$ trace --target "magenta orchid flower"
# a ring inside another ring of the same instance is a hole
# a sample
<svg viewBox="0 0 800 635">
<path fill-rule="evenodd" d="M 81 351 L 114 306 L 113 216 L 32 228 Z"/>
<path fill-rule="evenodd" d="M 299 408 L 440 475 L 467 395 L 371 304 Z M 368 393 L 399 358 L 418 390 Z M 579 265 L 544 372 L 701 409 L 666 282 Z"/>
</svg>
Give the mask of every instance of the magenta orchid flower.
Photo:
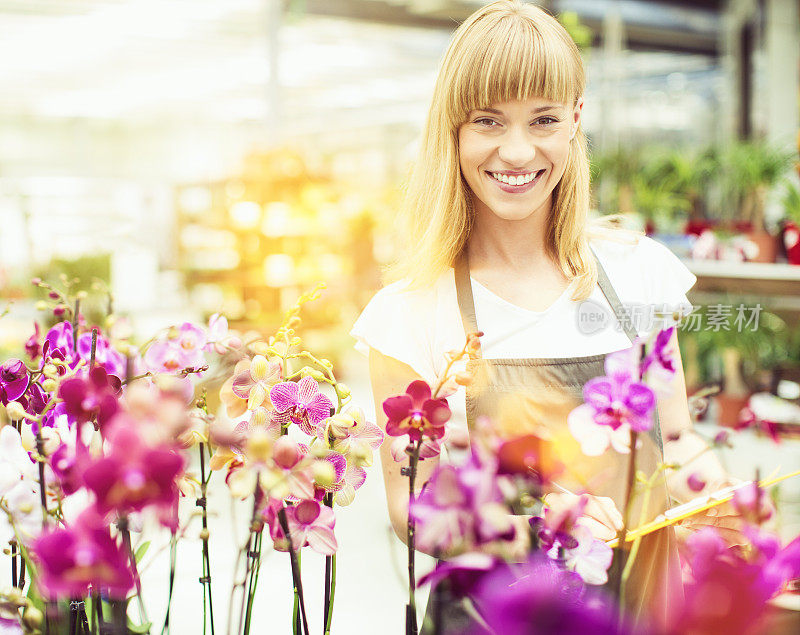
<svg viewBox="0 0 800 635">
<path fill-rule="evenodd" d="M 25 392 L 29 384 L 29 376 L 28 371 L 24 363 L 20 359 L 12 358 L 0 365 L 0 400 L 5 405 L 12 401 L 18 400 Z"/>
<path fill-rule="evenodd" d="M 45 336 L 45 343 L 43 346 L 43 357 L 42 364 L 48 357 L 55 357 L 69 363 L 73 363 L 75 354 L 73 335 L 73 325 L 68 321 L 63 321 L 52 327 Z"/>
<path fill-rule="evenodd" d="M 492 572 L 483 575 L 472 597 L 474 604 L 493 633 L 535 633 L 539 635 L 560 635 L 566 633 L 591 633 L 595 635 L 618 635 L 631 632 L 624 622 L 620 622 L 617 610 L 613 602 L 587 590 L 577 573 L 564 570 L 552 560 L 535 551 L 526 563 L 512 566 L 501 562 Z M 483 626 L 467 631 L 470 635 L 485 632 Z"/>
<path fill-rule="evenodd" d="M 560 549 L 560 544 L 554 544 L 547 553 L 550 558 L 561 561 L 566 569 L 576 572 L 587 585 L 604 585 L 608 580 L 608 570 L 612 563 L 613 551 L 604 541 L 594 538 L 590 530 L 579 523 L 571 531 L 570 538 L 574 542 L 573 547 Z"/>
<path fill-rule="evenodd" d="M 421 495 L 412 504 L 410 514 L 417 523 L 416 536 L 419 547 L 427 552 L 452 553 L 464 552 L 491 541 L 513 539 L 515 532 L 496 479 L 496 466 L 493 461 L 482 460 L 475 450 L 464 465 L 439 465 Z"/>
<path fill-rule="evenodd" d="M 303 432 L 311 436 L 316 436 L 318 424 L 331 415 L 332 402 L 323 394 L 319 390 L 319 385 L 312 377 L 306 376 L 298 382 L 282 382 L 273 386 L 270 391 L 270 399 L 277 413 L 272 418 L 284 427 L 291 423 L 297 424 Z"/>
<path fill-rule="evenodd" d="M 247 400 L 247 409 L 252 410 L 262 407 L 271 408 L 270 395 L 270 390 L 280 381 L 282 369 L 280 364 L 268 361 L 263 355 L 256 355 L 249 363 L 245 361 L 240 370 L 233 378 L 232 390 L 235 395 L 241 399 Z"/>
<path fill-rule="evenodd" d="M 652 389 L 638 380 L 638 366 L 634 349 L 628 349 L 607 355 L 605 364 L 606 376 L 593 378 L 584 385 L 583 393 L 585 402 L 568 414 L 568 426 L 574 437 L 580 442 L 582 451 L 587 455 L 594 456 L 601 454 L 611 445 L 620 453 L 630 452 L 629 443 L 630 431 L 645 431 L 652 427 L 652 417 L 656 402 Z"/>
<path fill-rule="evenodd" d="M 96 497 L 95 506 L 99 514 L 106 516 L 112 510 L 121 515 L 140 510 L 151 505 L 171 508 L 176 502 L 178 495 L 176 480 L 186 466 L 184 458 L 166 446 L 152 447 L 145 444 L 137 430 L 135 423 L 122 416 L 114 420 L 106 437 L 109 448 L 105 456 L 96 460 L 86 467 L 83 476 L 85 485 Z"/>
<path fill-rule="evenodd" d="M 408 434 L 412 441 L 420 441 L 424 435 L 431 438 L 442 438 L 445 433 L 445 424 L 450 418 L 451 412 L 446 399 L 433 399 L 430 386 L 424 381 L 416 380 L 407 387 L 405 394 L 388 398 L 383 403 L 383 409 L 388 418 L 385 431 L 388 435 L 397 437 Z"/>
<path fill-rule="evenodd" d="M 44 534 L 34 541 L 31 549 L 39 565 L 39 576 L 37 582 L 42 590 L 51 598 L 65 599 L 85 596 L 90 588 L 106 590 L 112 598 L 124 599 L 135 583 L 125 551 L 111 536 L 108 528 L 97 520 L 89 518 L 92 512 L 84 512 L 72 527 L 55 529 Z"/>
<path fill-rule="evenodd" d="M 292 546 L 295 551 L 305 546 L 309 546 L 315 551 L 324 555 L 333 555 L 338 547 L 334 532 L 335 518 L 333 510 L 315 500 L 302 500 L 298 504 L 285 507 L 286 519 Z M 270 506 L 265 514 L 276 549 L 283 551 L 288 550 L 288 544 L 278 519 L 278 506 Z"/>
<path fill-rule="evenodd" d="M 675 354 L 670 345 L 672 337 L 675 331 L 675 326 L 659 331 L 651 349 L 641 362 L 640 369 L 640 376 L 644 378 L 648 385 L 652 386 L 658 393 L 666 396 L 671 393 L 672 381 L 676 372 L 677 363 Z"/>
<path fill-rule="evenodd" d="M 107 338 L 99 334 L 96 341 L 95 358 L 95 363 L 105 369 L 109 375 L 113 375 L 121 379 L 124 378 L 126 370 L 126 360 L 124 356 L 113 348 Z M 78 337 L 77 346 L 77 351 L 80 358 L 89 363 L 91 359 L 92 332 L 82 334 Z"/>
<path fill-rule="evenodd" d="M 144 356 L 144 363 L 150 369 L 157 372 L 173 373 L 187 367 L 196 368 L 203 366 L 205 362 L 203 351 L 206 341 L 206 336 L 203 329 L 189 322 L 185 322 L 168 337 L 154 342 L 148 349 Z"/>
<path fill-rule="evenodd" d="M 735 509 L 746 521 L 756 525 L 760 525 L 771 519 L 774 514 L 774 508 L 768 493 L 755 482 L 751 482 L 735 490 L 733 495 L 732 504 Z"/>
<path fill-rule="evenodd" d="M 780 592 L 788 581 L 800 576 L 800 537 L 782 549 L 777 537 L 753 529 L 748 531 L 751 544 L 748 550 L 730 548 L 716 530 L 710 527 L 698 530 L 688 538 L 686 543 L 692 579 L 685 587 L 685 599 L 681 613 L 677 617 L 669 632 L 716 633 L 741 633 L 762 632 L 770 599 Z"/>
<path fill-rule="evenodd" d="M 108 374 L 101 365 L 90 369 L 85 377 L 76 376 L 63 381 L 59 386 L 59 396 L 63 401 L 67 415 L 76 422 L 81 423 L 95 419 L 101 428 L 115 416 L 119 409 L 118 397 L 121 383 L 118 377 Z"/>
</svg>

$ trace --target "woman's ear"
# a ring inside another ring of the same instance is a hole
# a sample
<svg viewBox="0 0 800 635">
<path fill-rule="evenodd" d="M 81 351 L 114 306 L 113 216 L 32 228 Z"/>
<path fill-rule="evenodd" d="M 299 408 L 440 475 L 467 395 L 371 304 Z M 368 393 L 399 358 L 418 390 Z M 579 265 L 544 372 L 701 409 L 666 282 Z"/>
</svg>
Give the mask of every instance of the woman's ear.
<svg viewBox="0 0 800 635">
<path fill-rule="evenodd" d="M 582 112 L 583 102 L 583 98 L 579 98 L 574 108 L 573 113 L 572 121 L 571 123 L 570 140 L 572 140 L 579 126 Z"/>
</svg>

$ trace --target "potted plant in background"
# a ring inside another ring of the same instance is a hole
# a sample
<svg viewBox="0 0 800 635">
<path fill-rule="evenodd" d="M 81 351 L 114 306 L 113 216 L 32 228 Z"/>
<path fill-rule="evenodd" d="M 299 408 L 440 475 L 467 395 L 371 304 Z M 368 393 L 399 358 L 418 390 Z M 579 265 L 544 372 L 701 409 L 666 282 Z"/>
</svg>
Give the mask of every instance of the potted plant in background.
<svg viewBox="0 0 800 635">
<path fill-rule="evenodd" d="M 641 150 L 634 148 L 626 148 L 592 157 L 591 168 L 592 181 L 598 204 L 598 208 L 605 212 L 615 212 L 631 217 L 635 215 L 636 209 L 632 182 L 642 168 Z"/>
<path fill-rule="evenodd" d="M 759 314 L 757 328 L 746 322 L 739 329 L 735 321 L 738 306 L 751 307 L 755 304 L 728 297 L 715 306 L 733 306 L 726 328 L 708 328 L 713 322 L 714 305 L 706 305 L 701 310 L 700 322 L 705 329 L 688 333 L 686 352 L 697 357 L 698 365 L 696 369 L 690 365 L 687 371 L 687 393 L 690 381 L 696 381 L 695 376 L 706 379 L 707 383 L 720 385 L 721 390 L 714 398 L 717 405 L 717 423 L 735 428 L 739 422 L 739 415 L 753 392 L 769 388 L 772 381 L 771 372 L 780 356 L 781 336 L 787 330 L 783 319 L 762 309 Z"/>
<path fill-rule="evenodd" d="M 732 145 L 724 155 L 723 166 L 724 182 L 734 209 L 738 210 L 738 227 L 746 233 L 748 239 L 759 248 L 758 254 L 749 259 L 756 262 L 774 262 L 778 252 L 777 238 L 768 232 L 765 222 L 765 209 L 766 197 L 770 189 L 778 183 L 791 165 L 792 154 L 783 150 L 774 148 L 762 142 L 742 142 Z"/>
<path fill-rule="evenodd" d="M 676 222 L 680 222 L 690 207 L 690 201 L 686 194 L 675 182 L 671 177 L 670 172 L 664 169 L 664 163 L 659 160 L 645 163 L 640 171 L 633 175 L 632 184 L 635 209 L 642 215 L 646 222 L 646 230 L 648 234 L 655 233 L 656 229 L 665 230 L 676 230 Z"/>
</svg>

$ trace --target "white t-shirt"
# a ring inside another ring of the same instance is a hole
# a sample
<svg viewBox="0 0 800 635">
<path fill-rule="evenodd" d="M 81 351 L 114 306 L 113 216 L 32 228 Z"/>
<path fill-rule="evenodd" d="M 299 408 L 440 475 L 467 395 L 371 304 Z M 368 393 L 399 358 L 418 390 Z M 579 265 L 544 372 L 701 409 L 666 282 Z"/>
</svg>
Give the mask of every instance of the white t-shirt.
<svg viewBox="0 0 800 635">
<path fill-rule="evenodd" d="M 501 298 L 473 279 L 472 286 L 478 328 L 485 334 L 481 339 L 483 357 L 487 359 L 577 357 L 604 354 L 629 347 L 631 343 L 598 285 L 587 300 L 578 302 L 571 299 L 573 284 L 545 311 L 535 312 L 517 306 Z M 462 349 L 466 337 L 457 302 L 454 271 L 450 268 L 431 288 L 406 292 L 404 280 L 388 285 L 375 294 L 349 332 L 357 341 L 355 348 L 367 356 L 371 347 L 408 365 L 432 386 L 446 365 L 445 352 Z M 665 246 L 648 237 L 640 237 L 637 242 L 622 243 L 609 240 L 592 240 L 591 244 L 632 323 L 641 335 L 664 326 L 657 317 L 680 309 L 685 314 L 692 310 L 686 294 L 696 281 L 694 274 Z M 461 388 L 448 399 L 453 415 L 449 425 L 466 427 L 465 391 Z"/>
</svg>

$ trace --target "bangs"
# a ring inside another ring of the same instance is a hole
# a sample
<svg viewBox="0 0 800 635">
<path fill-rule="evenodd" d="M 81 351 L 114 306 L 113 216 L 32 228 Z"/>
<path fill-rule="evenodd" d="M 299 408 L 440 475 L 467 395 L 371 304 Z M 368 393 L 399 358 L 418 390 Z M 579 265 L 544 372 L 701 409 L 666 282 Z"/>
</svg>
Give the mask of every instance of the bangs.
<svg viewBox="0 0 800 635">
<path fill-rule="evenodd" d="M 577 47 L 561 25 L 552 17 L 534 22 L 530 16 L 511 13 L 495 21 L 482 20 L 472 26 L 469 36 L 460 39 L 453 51 L 453 74 L 448 108 L 452 126 L 458 126 L 466 120 L 470 111 L 486 107 L 494 103 L 538 97 L 560 103 L 574 104 L 583 93 L 585 80 L 582 61 Z"/>
</svg>

